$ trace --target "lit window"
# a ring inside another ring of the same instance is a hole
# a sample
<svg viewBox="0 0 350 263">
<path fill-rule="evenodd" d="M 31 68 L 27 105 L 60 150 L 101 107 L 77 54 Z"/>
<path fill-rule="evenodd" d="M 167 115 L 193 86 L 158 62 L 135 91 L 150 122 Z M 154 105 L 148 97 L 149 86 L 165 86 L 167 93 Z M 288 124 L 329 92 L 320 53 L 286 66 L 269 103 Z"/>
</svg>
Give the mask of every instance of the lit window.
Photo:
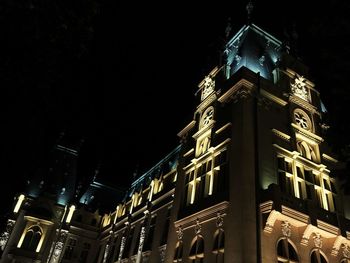
<svg viewBox="0 0 350 263">
<path fill-rule="evenodd" d="M 278 242 L 277 247 L 277 253 L 278 263 L 287 262 L 291 263 L 295 263 L 299 262 L 297 254 L 292 244 L 286 239 L 282 239 Z"/>
<path fill-rule="evenodd" d="M 40 240 L 42 236 L 42 232 L 40 228 L 41 227 L 36 226 L 29 228 L 27 231 L 22 244 L 21 247 L 23 249 L 31 251 L 36 251 L 37 248 L 39 244 Z"/>
</svg>

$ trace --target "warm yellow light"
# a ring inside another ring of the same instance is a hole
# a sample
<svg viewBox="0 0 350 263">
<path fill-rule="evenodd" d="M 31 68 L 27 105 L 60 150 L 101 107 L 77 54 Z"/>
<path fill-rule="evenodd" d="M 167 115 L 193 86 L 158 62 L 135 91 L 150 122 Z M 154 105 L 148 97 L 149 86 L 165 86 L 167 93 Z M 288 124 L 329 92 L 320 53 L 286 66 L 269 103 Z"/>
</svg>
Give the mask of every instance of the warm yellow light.
<svg viewBox="0 0 350 263">
<path fill-rule="evenodd" d="M 24 201 L 25 197 L 22 193 L 18 198 L 16 205 L 13 211 L 15 213 L 17 213 L 19 210 L 23 201 Z"/>
<path fill-rule="evenodd" d="M 213 191 L 213 185 L 214 179 L 213 181 L 214 177 L 213 174 L 208 175 L 210 176 L 209 183 L 209 191 L 208 195 L 212 195 Z"/>
<path fill-rule="evenodd" d="M 25 236 L 27 229 L 25 229 L 22 234 L 20 239 L 17 245 L 17 248 L 20 248 L 22 244 L 25 237 Z"/>
<path fill-rule="evenodd" d="M 152 199 L 154 189 L 154 185 L 155 183 L 153 179 L 150 185 L 150 190 L 148 200 L 151 201 Z"/>
<path fill-rule="evenodd" d="M 66 223 L 70 223 L 75 210 L 75 206 L 73 205 L 69 208 L 69 212 L 66 219 Z"/>
<path fill-rule="evenodd" d="M 43 234 L 40 239 L 40 240 L 36 249 L 36 252 L 40 252 L 40 250 L 42 246 L 45 234 Z"/>
<path fill-rule="evenodd" d="M 115 224 L 118 217 L 120 206 L 118 205 L 116 209 L 115 217 L 114 218 L 114 222 L 113 223 Z"/>
</svg>

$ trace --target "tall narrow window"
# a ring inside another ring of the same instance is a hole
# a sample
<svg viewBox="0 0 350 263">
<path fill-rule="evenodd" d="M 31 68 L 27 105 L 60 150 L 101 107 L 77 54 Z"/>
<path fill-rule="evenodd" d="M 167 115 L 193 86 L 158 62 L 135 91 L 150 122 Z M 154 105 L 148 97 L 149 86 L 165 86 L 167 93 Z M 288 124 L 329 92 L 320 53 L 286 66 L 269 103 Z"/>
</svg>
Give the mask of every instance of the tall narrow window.
<svg viewBox="0 0 350 263">
<path fill-rule="evenodd" d="M 181 240 L 180 242 L 178 242 L 176 246 L 174 258 L 173 262 L 182 262 L 183 250 L 183 245 Z"/>
<path fill-rule="evenodd" d="M 222 230 L 218 230 L 214 237 L 214 240 L 213 253 L 216 254 L 216 263 L 223 263 L 224 261 L 224 254 L 225 238 L 224 231 Z"/>
<path fill-rule="evenodd" d="M 76 246 L 76 242 L 77 242 L 75 239 L 69 238 L 65 251 L 64 255 L 64 259 L 70 260 L 72 258 L 75 246 Z"/>
<path fill-rule="evenodd" d="M 79 262 L 80 263 L 86 263 L 87 261 L 88 256 L 90 249 L 91 245 L 88 243 L 84 243 L 83 245 L 83 249 L 80 255 Z"/>
<path fill-rule="evenodd" d="M 21 246 L 21 248 L 32 251 L 36 251 L 42 235 L 42 231 L 41 231 L 40 227 L 36 226 L 29 228 L 26 233 L 25 237 Z"/>
<path fill-rule="evenodd" d="M 278 263 L 287 262 L 291 263 L 295 263 L 299 262 L 299 260 L 296 252 L 292 244 L 286 239 L 280 239 L 277 245 L 277 255 Z"/>
<path fill-rule="evenodd" d="M 189 257 L 192 263 L 202 263 L 204 258 L 204 241 L 202 237 L 201 236 L 197 236 L 195 241 L 192 246 L 190 252 Z"/>
</svg>

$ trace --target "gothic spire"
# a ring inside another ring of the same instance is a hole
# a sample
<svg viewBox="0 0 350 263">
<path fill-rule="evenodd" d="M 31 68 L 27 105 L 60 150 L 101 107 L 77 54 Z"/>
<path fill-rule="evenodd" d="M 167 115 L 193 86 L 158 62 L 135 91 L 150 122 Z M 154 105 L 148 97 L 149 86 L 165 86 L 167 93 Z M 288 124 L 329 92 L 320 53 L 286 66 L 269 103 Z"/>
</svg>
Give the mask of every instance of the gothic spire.
<svg viewBox="0 0 350 263">
<path fill-rule="evenodd" d="M 253 11 L 254 6 L 251 0 L 249 0 L 248 4 L 246 5 L 247 15 L 247 20 L 248 24 L 251 24 L 252 11 Z"/>
</svg>

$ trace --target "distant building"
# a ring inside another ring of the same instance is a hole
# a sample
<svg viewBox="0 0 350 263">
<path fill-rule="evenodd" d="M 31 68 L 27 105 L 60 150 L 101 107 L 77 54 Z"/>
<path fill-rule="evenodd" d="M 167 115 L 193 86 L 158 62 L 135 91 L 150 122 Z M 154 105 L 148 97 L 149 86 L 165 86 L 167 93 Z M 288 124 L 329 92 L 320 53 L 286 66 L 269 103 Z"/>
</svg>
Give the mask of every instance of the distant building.
<svg viewBox="0 0 350 263">
<path fill-rule="evenodd" d="M 323 106 L 318 92 L 309 78 L 307 67 L 290 55 L 288 46 L 255 25 L 251 24 L 245 26 L 226 43 L 222 63 L 213 69 L 202 81 L 196 94 L 197 104 L 192 121 L 178 134 L 181 144 L 150 170 L 134 181 L 123 200 L 115 196 L 115 210 L 103 215 L 89 208 L 90 204 L 99 193 L 114 194 L 114 190 L 95 181 L 84 186 L 77 195 L 78 186 L 74 177 L 74 161 L 76 154 L 74 148 L 57 147 L 57 153 L 62 156 L 53 170 L 56 174 L 46 190 L 40 191 L 47 184 L 37 180 L 29 192 L 17 196 L 12 217 L 8 219 L 8 227 L 1 237 L 2 256 L 0 262 L 49 262 L 109 263 L 114 262 L 192 262 L 240 262 L 244 263 L 269 262 L 308 262 L 317 263 L 350 262 L 350 239 L 349 202 L 345 202 L 340 187 L 332 172 L 340 164 L 328 149 L 324 139 Z"/>
</svg>

